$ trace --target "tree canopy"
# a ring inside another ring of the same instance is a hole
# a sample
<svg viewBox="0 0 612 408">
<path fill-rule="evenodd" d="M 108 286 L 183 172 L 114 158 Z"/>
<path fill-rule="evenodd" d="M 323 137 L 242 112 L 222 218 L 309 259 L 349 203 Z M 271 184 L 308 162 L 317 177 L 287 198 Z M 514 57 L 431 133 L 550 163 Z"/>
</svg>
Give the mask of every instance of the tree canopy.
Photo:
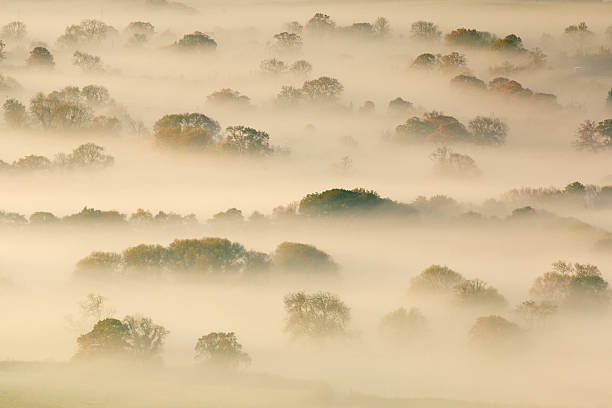
<svg viewBox="0 0 612 408">
<path fill-rule="evenodd" d="M 213 51 L 217 48 L 217 42 L 212 38 L 208 35 L 199 31 L 195 31 L 194 33 L 189 34 L 185 34 L 182 39 L 178 40 L 174 45 L 175 48 L 180 51 L 192 53 L 207 53 Z"/>
<path fill-rule="evenodd" d="M 99 20 L 93 19 L 85 19 L 78 24 L 67 26 L 64 33 L 58 40 L 58 43 L 67 46 L 92 45 L 98 44 L 117 35 L 118 31 L 113 27 Z"/>
<path fill-rule="evenodd" d="M 498 315 L 491 315 L 489 316 L 479 317 L 469 331 L 470 339 L 473 343 L 481 347 L 490 347 L 497 348 L 501 346 L 509 346 L 516 345 L 521 339 L 523 332 L 519 326 Z"/>
<path fill-rule="evenodd" d="M 285 296 L 284 301 L 287 318 L 286 329 L 293 337 L 324 338 L 345 335 L 348 323 L 350 320 L 350 308 L 343 303 L 337 296 L 328 292 L 317 292 L 312 294 L 308 294 L 304 292 L 294 292 Z"/>
<path fill-rule="evenodd" d="M 569 263 L 563 261 L 559 261 L 552 264 L 552 271 L 544 273 L 535 280 L 530 290 L 530 295 L 537 300 L 549 302 L 553 304 L 568 308 L 597 307 L 608 302 L 611 294 L 608 288 L 608 283 L 602 276 L 597 266 L 589 264 Z"/>
<path fill-rule="evenodd" d="M 488 145 L 498 145 L 503 144 L 509 127 L 500 119 L 492 117 L 485 117 L 479 116 L 469 122 L 469 129 L 464 126 L 461 122 L 452 116 L 448 116 L 436 111 L 425 113 L 422 119 L 415 116 L 409 119 L 403 124 L 397 126 L 391 140 L 402 143 L 421 143 L 425 142 L 442 144 L 469 143 Z"/>
<path fill-rule="evenodd" d="M 282 242 L 276 249 L 272 257 L 272 262 L 275 267 L 281 270 L 291 272 L 302 272 L 307 273 L 311 272 L 317 274 L 333 273 L 338 270 L 338 266 L 328 254 L 311 245 L 291 242 Z"/>
<path fill-rule="evenodd" d="M 305 29 L 308 33 L 313 34 L 329 34 L 333 32 L 336 28 L 336 24 L 331 18 L 331 17 L 323 13 L 317 13 L 305 24 Z"/>
<path fill-rule="evenodd" d="M 299 213 L 308 216 L 349 215 L 355 215 L 366 212 L 375 211 L 386 213 L 408 214 L 413 211 L 410 207 L 404 204 L 397 203 L 387 198 L 381 198 L 376 192 L 357 188 L 352 190 L 340 189 L 333 189 L 324 191 L 320 193 L 314 193 L 306 195 L 299 203 Z"/>
<path fill-rule="evenodd" d="M 452 293 L 457 285 L 464 281 L 464 279 L 462 275 L 445 266 L 437 265 L 431 265 L 418 275 L 411 279 L 409 291 L 416 293 L 429 294 L 447 294 Z"/>
<path fill-rule="evenodd" d="M 32 49 L 29 56 L 27 60 L 28 65 L 36 67 L 44 67 L 46 68 L 53 67 L 55 64 L 54 58 L 50 51 L 47 48 L 38 46 Z"/>
<path fill-rule="evenodd" d="M 202 150 L 215 145 L 218 139 L 221 128 L 217 121 L 203 114 L 197 113 L 187 113 L 183 114 L 175 114 L 165 115 L 154 124 L 154 135 L 156 142 L 159 146 L 167 148 L 180 149 Z"/>
<path fill-rule="evenodd" d="M 439 40 L 442 34 L 437 25 L 431 22 L 422 21 L 422 20 L 413 23 L 410 30 L 412 37 L 418 40 Z"/>
<path fill-rule="evenodd" d="M 379 327 L 382 334 L 386 337 L 401 344 L 415 340 L 423 336 L 427 330 L 427 320 L 418 308 L 412 308 L 408 311 L 403 307 L 401 307 L 387 314 L 382 318 Z"/>
<path fill-rule="evenodd" d="M 232 332 L 212 332 L 199 338 L 195 347 L 195 359 L 202 364 L 210 365 L 216 368 L 227 369 L 234 369 L 249 365 L 251 360 L 248 354 L 242 350 L 243 346 L 238 341 L 236 334 Z"/>
<path fill-rule="evenodd" d="M 154 323 L 152 319 L 140 316 L 126 316 L 123 321 L 113 318 L 107 318 L 96 323 L 91 331 L 78 337 L 77 342 L 79 349 L 74 358 L 80 360 L 88 360 L 118 358 L 130 358 L 148 360 L 159 358 L 166 336 L 170 333 L 164 327 Z"/>
<path fill-rule="evenodd" d="M 447 43 L 451 45 L 469 47 L 490 47 L 497 39 L 495 35 L 488 32 L 480 31 L 474 29 L 458 28 L 447 34 L 445 38 Z"/>
<path fill-rule="evenodd" d="M 273 150 L 269 143 L 270 136 L 265 132 L 248 127 L 242 126 L 231 126 L 226 129 L 224 138 L 219 143 L 219 147 L 222 151 L 242 155 L 267 155 L 273 152 Z"/>
</svg>

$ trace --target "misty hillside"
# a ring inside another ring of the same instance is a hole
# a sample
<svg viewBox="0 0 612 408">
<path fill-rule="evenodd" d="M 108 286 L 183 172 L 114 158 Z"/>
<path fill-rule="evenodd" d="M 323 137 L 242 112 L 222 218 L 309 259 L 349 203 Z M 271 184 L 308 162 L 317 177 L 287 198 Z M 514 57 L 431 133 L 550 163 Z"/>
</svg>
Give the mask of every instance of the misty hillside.
<svg viewBox="0 0 612 408">
<path fill-rule="evenodd" d="M 612 1 L 243 0 L 4 0 L 0 8 L 0 373 L 0 408 L 256 407 L 601 408 L 612 402 L 612 324 Z"/>
</svg>

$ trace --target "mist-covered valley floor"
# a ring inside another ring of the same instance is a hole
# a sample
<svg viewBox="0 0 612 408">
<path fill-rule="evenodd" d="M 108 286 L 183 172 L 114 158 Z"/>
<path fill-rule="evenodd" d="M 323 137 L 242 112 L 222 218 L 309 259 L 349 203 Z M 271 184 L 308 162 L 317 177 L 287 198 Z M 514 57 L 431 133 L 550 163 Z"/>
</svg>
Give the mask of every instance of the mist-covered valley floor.
<svg viewBox="0 0 612 408">
<path fill-rule="evenodd" d="M 612 291 L 612 152 L 612 3 L 593 1 L 413 1 L 87 0 L 4 0 L 0 11 L 0 408 L 103 407 L 463 407 L 606 407 L 612 405 Z"/>
</svg>

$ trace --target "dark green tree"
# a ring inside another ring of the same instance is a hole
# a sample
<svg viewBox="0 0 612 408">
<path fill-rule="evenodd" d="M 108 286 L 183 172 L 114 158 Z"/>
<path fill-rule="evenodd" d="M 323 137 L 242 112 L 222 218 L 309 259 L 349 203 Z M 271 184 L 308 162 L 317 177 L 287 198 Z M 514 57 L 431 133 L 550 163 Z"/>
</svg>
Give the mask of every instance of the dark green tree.
<svg viewBox="0 0 612 408">
<path fill-rule="evenodd" d="M 36 47 L 30 52 L 30 56 L 27 60 L 28 65 L 32 66 L 41 67 L 51 67 L 55 65 L 54 58 L 47 48 L 41 47 Z"/>
<path fill-rule="evenodd" d="M 377 211 L 391 213 L 407 214 L 413 211 L 408 205 L 397 203 L 387 198 L 381 198 L 376 192 L 358 188 L 353 190 L 339 189 L 333 189 L 324 191 L 320 193 L 313 193 L 306 196 L 300 201 L 298 209 L 300 214 L 308 216 L 354 215 L 372 211 Z"/>
<path fill-rule="evenodd" d="M 89 359 L 110 358 L 125 357 L 129 352 L 130 346 L 128 342 L 129 333 L 129 329 L 124 323 L 117 319 L 112 318 L 108 318 L 97 322 L 89 333 L 79 336 L 77 340 L 78 347 L 78 351 L 75 357 L 77 359 Z"/>
</svg>

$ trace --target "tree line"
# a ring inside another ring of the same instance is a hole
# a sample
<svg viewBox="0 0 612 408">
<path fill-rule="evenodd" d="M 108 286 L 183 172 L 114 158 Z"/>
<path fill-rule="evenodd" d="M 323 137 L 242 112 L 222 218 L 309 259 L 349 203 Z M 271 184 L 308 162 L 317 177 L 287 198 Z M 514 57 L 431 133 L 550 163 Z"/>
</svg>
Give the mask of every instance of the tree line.
<svg viewBox="0 0 612 408">
<path fill-rule="evenodd" d="M 221 238 L 208 237 L 199 239 L 176 239 L 167 246 L 155 244 L 142 244 L 125 249 L 122 253 L 96 251 L 78 261 L 74 274 L 76 279 L 85 280 L 115 281 L 123 279 L 131 279 L 173 277 L 180 279 L 184 277 L 200 277 L 214 279 L 243 279 L 259 277 L 271 272 L 294 273 L 309 276 L 334 276 L 339 267 L 329 254 L 311 245 L 292 242 L 284 242 L 278 245 L 274 252 L 270 254 L 246 249 L 242 244 Z"/>
<path fill-rule="evenodd" d="M 595 265 L 559 261 L 552 264 L 552 270 L 536 278 L 529 292 L 532 298 L 517 305 L 509 314 L 520 323 L 515 323 L 499 314 L 507 310 L 507 303 L 495 288 L 478 279 L 469 280 L 446 266 L 432 265 L 413 278 L 407 293 L 411 297 L 450 301 L 447 307 L 473 310 L 477 313 L 497 313 L 477 317 L 468 333 L 471 342 L 479 347 L 495 349 L 522 346 L 528 333 L 540 329 L 554 316 L 562 312 L 577 313 L 600 313 L 609 307 L 611 293 L 607 282 Z M 77 338 L 78 350 L 74 358 L 81 361 L 118 358 L 151 361 L 159 361 L 165 338 L 170 332 L 147 317 L 130 315 L 121 320 L 109 316 L 99 319 L 90 331 Z M 283 300 L 285 315 L 285 331 L 295 340 L 314 342 L 351 338 L 355 333 L 350 330 L 351 308 L 335 294 L 321 291 L 310 293 L 299 291 L 288 293 Z M 248 365 L 252 359 L 243 349 L 234 332 L 212 332 L 197 339 L 194 349 L 194 359 L 200 363 L 220 369 L 234 369 Z M 401 307 L 380 318 L 379 330 L 383 337 L 402 347 L 428 336 L 428 320 L 418 308 L 405 309 Z M 88 300 L 82 307 L 88 315 L 101 316 L 105 300 L 98 295 L 89 295 Z"/>
<path fill-rule="evenodd" d="M 52 159 L 39 155 L 29 155 L 18 159 L 11 163 L 0 160 L 0 172 L 8 172 L 17 173 L 46 170 L 63 170 L 86 169 L 95 169 L 104 168 L 110 166 L 114 163 L 114 158 L 110 155 L 104 153 L 104 148 L 93 143 L 87 143 L 79 146 L 70 153 L 59 153 Z"/>
<path fill-rule="evenodd" d="M 72 85 L 45 95 L 42 91 L 31 98 L 28 109 L 19 100 L 11 98 L 5 101 L 2 108 L 5 121 L 11 128 L 20 129 L 86 133 L 109 135 L 117 135 L 124 129 L 137 133 L 143 130 L 145 125 L 132 119 L 125 108 L 112 99 L 107 87 L 96 85 L 88 85 L 81 88 Z"/>
</svg>

